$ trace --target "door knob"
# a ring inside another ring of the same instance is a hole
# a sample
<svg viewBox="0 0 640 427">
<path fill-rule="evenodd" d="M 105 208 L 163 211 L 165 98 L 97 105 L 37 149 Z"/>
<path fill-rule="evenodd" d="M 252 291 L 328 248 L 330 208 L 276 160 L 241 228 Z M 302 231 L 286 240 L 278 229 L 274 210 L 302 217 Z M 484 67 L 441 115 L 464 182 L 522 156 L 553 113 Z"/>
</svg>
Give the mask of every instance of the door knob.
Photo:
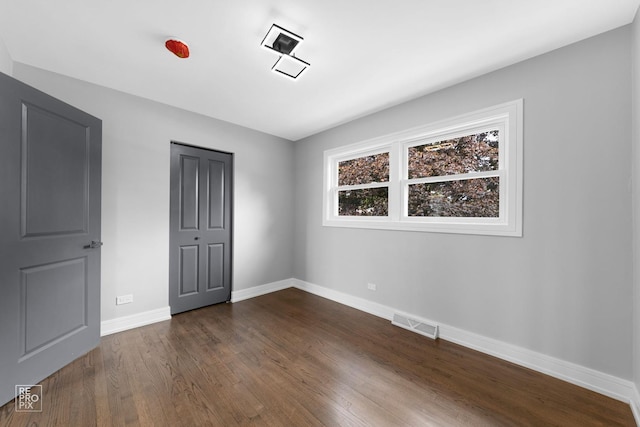
<svg viewBox="0 0 640 427">
<path fill-rule="evenodd" d="M 89 248 L 93 249 L 97 248 L 101 248 L 99 247 L 103 246 L 103 242 L 99 241 L 91 241 Z"/>
</svg>

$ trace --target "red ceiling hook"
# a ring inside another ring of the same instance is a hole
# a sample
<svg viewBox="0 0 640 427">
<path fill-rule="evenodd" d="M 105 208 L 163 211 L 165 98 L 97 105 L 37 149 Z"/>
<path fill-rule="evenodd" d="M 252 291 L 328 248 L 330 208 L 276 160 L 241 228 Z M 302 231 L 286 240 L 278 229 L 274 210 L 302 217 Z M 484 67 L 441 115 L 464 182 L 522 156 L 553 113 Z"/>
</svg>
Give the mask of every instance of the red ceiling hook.
<svg viewBox="0 0 640 427">
<path fill-rule="evenodd" d="M 188 58 L 190 54 L 188 45 L 182 41 L 174 38 L 166 39 L 165 45 L 167 49 L 180 58 Z"/>
</svg>

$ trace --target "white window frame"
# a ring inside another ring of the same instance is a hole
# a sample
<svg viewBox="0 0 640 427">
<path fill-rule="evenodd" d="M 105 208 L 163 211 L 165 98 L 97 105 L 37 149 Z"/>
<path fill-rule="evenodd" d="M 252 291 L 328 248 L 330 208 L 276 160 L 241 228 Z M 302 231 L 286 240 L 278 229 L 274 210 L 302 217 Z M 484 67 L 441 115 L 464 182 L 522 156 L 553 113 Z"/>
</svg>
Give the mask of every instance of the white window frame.
<svg viewBox="0 0 640 427">
<path fill-rule="evenodd" d="M 329 150 L 324 152 L 324 175 L 323 226 L 449 233 L 509 236 L 522 237 L 523 171 L 523 100 L 519 99 L 435 123 Z M 407 212 L 409 184 L 489 177 L 500 177 L 499 214 L 498 218 L 426 217 L 410 217 Z M 408 179 L 408 148 L 494 129 L 499 129 L 499 167 L 497 171 L 477 172 L 458 175 Z M 338 166 L 340 162 L 360 157 L 385 152 L 389 152 L 389 182 L 351 186 L 338 186 Z M 338 216 L 338 192 L 347 189 L 357 189 L 388 186 L 389 197 L 388 216 L 383 217 L 363 216 Z"/>
</svg>

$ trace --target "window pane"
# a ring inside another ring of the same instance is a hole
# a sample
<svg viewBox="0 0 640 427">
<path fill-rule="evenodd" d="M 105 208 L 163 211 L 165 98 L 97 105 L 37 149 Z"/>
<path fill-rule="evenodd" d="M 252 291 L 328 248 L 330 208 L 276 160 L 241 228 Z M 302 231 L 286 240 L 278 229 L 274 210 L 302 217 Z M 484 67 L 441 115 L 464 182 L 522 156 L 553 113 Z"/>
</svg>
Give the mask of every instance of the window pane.
<svg viewBox="0 0 640 427">
<path fill-rule="evenodd" d="M 339 162 L 338 179 L 338 185 L 352 185 L 365 184 L 375 182 L 389 182 L 389 152 L 379 154 L 361 157 L 345 161 Z"/>
<path fill-rule="evenodd" d="M 388 216 L 388 187 L 382 187 L 380 188 L 362 189 L 358 190 L 340 191 L 338 198 L 338 215 L 343 216 Z"/>
<path fill-rule="evenodd" d="M 408 179 L 417 178 L 458 174 L 473 172 L 498 170 L 499 166 L 498 148 L 499 134 L 498 130 L 490 131 L 413 147 L 408 148 Z"/>
<path fill-rule="evenodd" d="M 499 177 L 488 178 L 409 185 L 408 210 L 408 215 L 416 217 L 424 216 L 431 217 L 499 217 Z"/>
</svg>

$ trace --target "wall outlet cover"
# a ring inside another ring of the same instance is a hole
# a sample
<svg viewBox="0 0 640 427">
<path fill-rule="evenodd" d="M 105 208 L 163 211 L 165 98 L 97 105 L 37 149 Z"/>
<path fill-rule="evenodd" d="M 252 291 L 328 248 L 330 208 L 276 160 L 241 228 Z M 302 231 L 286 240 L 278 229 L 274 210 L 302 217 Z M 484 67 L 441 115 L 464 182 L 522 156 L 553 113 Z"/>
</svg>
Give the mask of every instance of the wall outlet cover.
<svg viewBox="0 0 640 427">
<path fill-rule="evenodd" d="M 116 299 L 116 305 L 128 304 L 133 302 L 133 296 L 132 294 L 128 294 L 128 295 L 117 296 Z"/>
</svg>

